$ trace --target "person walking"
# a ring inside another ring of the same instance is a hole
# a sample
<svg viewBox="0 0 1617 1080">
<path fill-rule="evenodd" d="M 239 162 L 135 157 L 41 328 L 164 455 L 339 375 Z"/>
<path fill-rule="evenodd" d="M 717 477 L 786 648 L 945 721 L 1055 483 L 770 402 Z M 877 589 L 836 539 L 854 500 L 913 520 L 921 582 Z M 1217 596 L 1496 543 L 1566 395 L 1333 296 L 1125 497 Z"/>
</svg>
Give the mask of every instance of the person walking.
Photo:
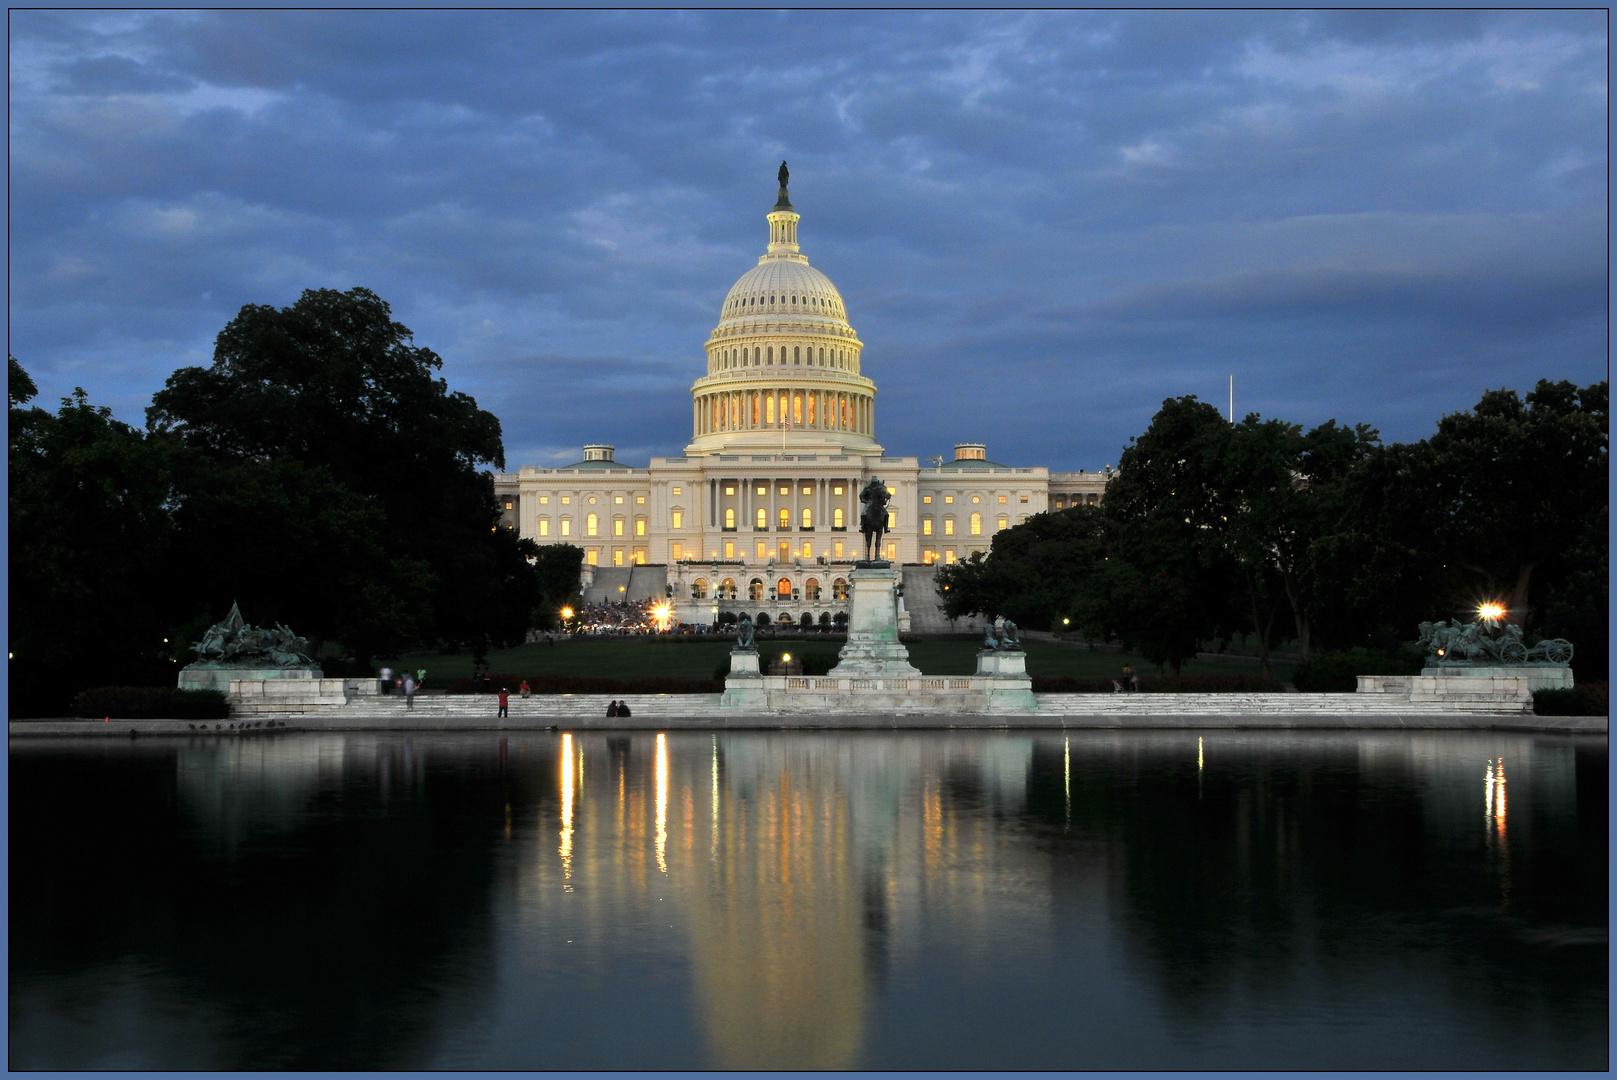
<svg viewBox="0 0 1617 1080">
<path fill-rule="evenodd" d="M 499 690 L 498 695 L 498 710 L 497 717 L 509 717 L 508 707 L 509 701 L 509 693 L 503 685 Z"/>
<path fill-rule="evenodd" d="M 390 694 L 393 687 L 393 673 L 391 668 L 385 666 L 380 669 L 379 676 L 381 693 L 386 694 Z"/>
<path fill-rule="evenodd" d="M 403 688 L 407 704 L 407 709 L 412 709 L 414 696 L 417 690 L 418 686 L 413 675 L 408 674 L 404 677 L 403 684 Z"/>
</svg>

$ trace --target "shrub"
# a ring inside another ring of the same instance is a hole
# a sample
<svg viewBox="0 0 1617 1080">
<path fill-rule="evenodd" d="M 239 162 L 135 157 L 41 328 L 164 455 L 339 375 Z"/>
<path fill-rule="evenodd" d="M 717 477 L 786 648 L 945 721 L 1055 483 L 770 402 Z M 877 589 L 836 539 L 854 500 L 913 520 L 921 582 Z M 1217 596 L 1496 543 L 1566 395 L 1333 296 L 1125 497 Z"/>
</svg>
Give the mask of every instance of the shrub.
<svg viewBox="0 0 1617 1080">
<path fill-rule="evenodd" d="M 1196 674 L 1176 676 L 1141 676 L 1140 693 L 1265 693 L 1282 692 L 1283 686 L 1278 681 L 1251 674 Z M 1039 693 L 1111 693 L 1114 689 L 1113 678 L 1085 679 L 1068 676 L 1046 677 L 1032 676 L 1032 691 Z"/>
<path fill-rule="evenodd" d="M 147 719 L 226 719 L 229 715 L 229 707 L 223 692 L 211 689 L 183 690 L 171 687 L 135 687 L 120 686 L 85 689 L 76 696 L 73 703 L 73 715 L 86 718 Z"/>
<path fill-rule="evenodd" d="M 614 678 L 598 677 L 544 675 L 526 677 L 533 694 L 682 694 L 719 693 L 723 691 L 722 680 L 708 680 L 665 677 Z M 449 684 L 449 694 L 471 694 L 502 689 L 515 693 L 519 691 L 523 675 L 490 675 L 486 683 L 481 679 L 460 679 Z"/>
<path fill-rule="evenodd" d="M 1293 682 L 1300 692 L 1354 692 L 1357 688 L 1357 675 L 1418 675 L 1424 663 L 1421 659 L 1409 653 L 1389 653 L 1355 650 L 1323 654 L 1299 665 L 1294 671 Z"/>
<path fill-rule="evenodd" d="M 1582 684 L 1569 689 L 1542 689 L 1534 692 L 1534 714 L 1546 716 L 1609 716 L 1609 683 L 1602 681 Z"/>
</svg>

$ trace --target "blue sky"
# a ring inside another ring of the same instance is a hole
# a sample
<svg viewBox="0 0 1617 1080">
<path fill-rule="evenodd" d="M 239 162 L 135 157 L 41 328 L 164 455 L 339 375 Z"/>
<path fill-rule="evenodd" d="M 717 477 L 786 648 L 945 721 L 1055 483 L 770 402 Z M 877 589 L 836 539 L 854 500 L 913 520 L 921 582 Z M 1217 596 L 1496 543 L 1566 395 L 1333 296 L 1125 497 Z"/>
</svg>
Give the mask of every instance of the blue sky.
<svg viewBox="0 0 1617 1080">
<path fill-rule="evenodd" d="M 1222 404 L 1233 372 L 1237 408 L 1308 424 L 1370 422 L 1389 440 L 1425 437 L 1441 414 L 1472 406 L 1484 388 L 1607 377 L 1607 26 L 1604 12 L 1254 13 L 930 13 L 12 12 L 10 16 L 10 345 L 51 403 L 78 385 L 132 423 L 175 367 L 210 362 L 213 337 L 244 303 L 290 304 L 305 287 L 371 287 L 444 363 L 444 376 L 501 418 L 509 466 L 573 462 L 583 441 L 613 441 L 625 461 L 678 452 L 690 436 L 689 389 L 726 290 L 763 250 L 776 166 L 789 159 L 805 254 L 840 287 L 878 389 L 877 435 L 891 454 L 944 455 L 955 441 L 985 441 L 1003 463 L 1087 469 L 1113 462 L 1166 397 L 1193 394 Z"/>
</svg>

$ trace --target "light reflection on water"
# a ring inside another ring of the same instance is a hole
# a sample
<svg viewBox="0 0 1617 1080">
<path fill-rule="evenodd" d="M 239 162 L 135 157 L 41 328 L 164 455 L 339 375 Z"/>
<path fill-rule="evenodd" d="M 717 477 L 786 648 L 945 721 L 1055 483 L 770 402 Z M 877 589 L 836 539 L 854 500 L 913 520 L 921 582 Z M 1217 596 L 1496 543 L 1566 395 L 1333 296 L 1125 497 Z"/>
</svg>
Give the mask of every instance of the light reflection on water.
<svg viewBox="0 0 1617 1080">
<path fill-rule="evenodd" d="M 12 1066 L 21 1068 L 161 1061 L 179 1037 L 167 1016 L 221 1016 L 182 1061 L 225 1067 L 696 1068 L 1603 1067 L 1605 1059 L 1605 743 L 1506 735 L 1017 734 L 537 733 L 530 736 L 331 735 L 107 745 L 13 743 Z M 127 986 L 148 971 L 146 1012 L 113 1016 L 61 1005 L 64 987 Z M 119 917 L 87 943 L 73 928 L 81 896 L 118 897 Z M 116 813 L 129 820 L 116 845 L 102 822 Z M 1475 818 L 1477 775 L 1485 778 L 1484 821 Z M 1509 758 L 1514 814 L 1505 814 L 1505 760 Z M 314 981 L 299 962 L 314 949 Z"/>
</svg>

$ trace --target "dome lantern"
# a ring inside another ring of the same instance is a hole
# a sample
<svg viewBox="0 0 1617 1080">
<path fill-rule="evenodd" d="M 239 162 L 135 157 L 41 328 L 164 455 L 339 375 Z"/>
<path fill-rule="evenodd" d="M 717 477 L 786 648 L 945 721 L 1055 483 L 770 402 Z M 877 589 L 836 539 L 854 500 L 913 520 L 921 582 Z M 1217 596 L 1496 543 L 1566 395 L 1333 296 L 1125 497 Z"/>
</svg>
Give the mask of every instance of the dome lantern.
<svg viewBox="0 0 1617 1080">
<path fill-rule="evenodd" d="M 800 249 L 797 240 L 797 227 L 800 217 L 789 202 L 787 164 L 783 160 L 778 175 L 780 185 L 776 205 L 768 216 L 770 227 L 770 242 L 768 248 L 769 253 L 798 253 Z"/>
</svg>

